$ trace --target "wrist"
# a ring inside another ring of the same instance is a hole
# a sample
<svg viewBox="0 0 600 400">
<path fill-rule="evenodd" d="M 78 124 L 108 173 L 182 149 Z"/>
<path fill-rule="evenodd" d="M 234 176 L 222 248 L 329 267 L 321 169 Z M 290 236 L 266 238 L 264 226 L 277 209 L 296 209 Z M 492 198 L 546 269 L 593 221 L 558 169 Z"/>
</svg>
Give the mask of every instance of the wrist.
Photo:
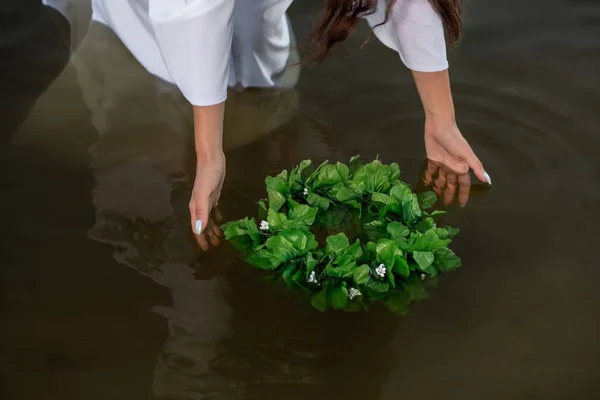
<svg viewBox="0 0 600 400">
<path fill-rule="evenodd" d="M 209 163 L 218 162 L 223 160 L 225 156 L 223 151 L 222 146 L 196 146 L 196 152 L 197 164 L 202 164 Z"/>
<path fill-rule="evenodd" d="M 456 125 L 456 120 L 454 112 L 438 112 L 425 110 L 425 115 L 426 121 L 438 125 Z"/>
</svg>

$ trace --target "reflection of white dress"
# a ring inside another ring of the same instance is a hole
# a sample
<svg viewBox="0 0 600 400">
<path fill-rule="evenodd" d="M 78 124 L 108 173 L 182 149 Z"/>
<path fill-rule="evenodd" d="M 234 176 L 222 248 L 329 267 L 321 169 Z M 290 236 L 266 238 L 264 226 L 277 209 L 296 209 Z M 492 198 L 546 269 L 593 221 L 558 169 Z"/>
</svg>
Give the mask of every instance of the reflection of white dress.
<svg viewBox="0 0 600 400">
<path fill-rule="evenodd" d="M 227 97 L 227 86 L 256 87 L 276 87 L 273 77 L 285 68 L 292 39 L 286 12 L 292 0 L 93 0 L 93 18 L 111 28 L 147 70 L 166 81 L 176 84 L 188 100 L 195 105 L 210 105 L 220 103 Z M 441 20 L 427 0 L 397 0 L 389 22 L 375 29 L 376 36 L 387 46 L 399 52 L 402 61 L 411 69 L 421 71 L 439 71 L 447 68 L 445 41 Z M 386 0 L 379 0 L 378 12 L 365 18 L 373 27 L 384 20 Z"/>
</svg>

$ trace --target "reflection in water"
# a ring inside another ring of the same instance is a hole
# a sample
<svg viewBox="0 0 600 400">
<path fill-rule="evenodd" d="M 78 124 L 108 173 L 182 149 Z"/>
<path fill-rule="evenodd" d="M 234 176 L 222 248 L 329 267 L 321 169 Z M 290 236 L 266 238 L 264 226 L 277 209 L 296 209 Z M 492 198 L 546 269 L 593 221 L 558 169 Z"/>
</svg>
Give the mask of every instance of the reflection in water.
<svg viewBox="0 0 600 400">
<path fill-rule="evenodd" d="M 1 125 L 0 149 L 2 150 L 17 129 L 29 114 L 35 102 L 64 68 L 69 58 L 70 28 L 66 19 L 54 9 L 35 2 L 3 2 L 0 6 L 0 52 L 2 59 L 0 66 L 0 75 L 2 82 L 0 93 L 0 117 Z"/>
<path fill-rule="evenodd" d="M 467 205 L 469 199 L 472 195 L 473 190 L 475 194 L 484 193 L 489 189 L 489 185 L 483 185 L 476 182 L 473 186 L 470 173 L 457 173 L 449 169 L 444 165 L 431 160 L 427 159 L 424 164 L 418 187 L 418 191 L 427 190 L 433 190 L 438 197 L 438 200 L 446 206 L 448 206 L 456 202 L 463 207 Z"/>
<path fill-rule="evenodd" d="M 208 269 L 198 264 L 199 253 L 194 241 L 190 240 L 186 202 L 193 173 L 193 152 L 192 120 L 189 106 L 176 88 L 151 76 L 134 60 L 114 34 L 102 25 L 93 23 L 88 34 L 74 58 L 85 101 L 92 112 L 92 120 L 100 138 L 90 149 L 92 170 L 96 183 L 93 193 L 93 202 L 97 210 L 96 223 L 89 233 L 90 238 L 113 246 L 115 260 L 132 268 L 171 290 L 173 301 L 170 307 L 156 307 L 156 311 L 169 320 L 169 334 L 155 369 L 153 389 L 157 398 L 241 398 L 243 385 L 214 372 L 211 364 L 224 356 L 221 342 L 231 334 L 232 309 L 227 300 L 228 284 L 223 276 L 195 279 L 196 269 Z M 227 108 L 224 142 L 226 152 L 244 146 L 275 130 L 294 117 L 298 106 L 298 95 L 292 90 L 258 90 L 230 93 Z M 297 71 L 290 69 L 291 79 L 297 79 Z"/>
<path fill-rule="evenodd" d="M 108 32 L 94 28 L 55 83 L 43 92 L 67 61 L 68 27 L 58 14 L 23 0 L 18 24 L 7 23 L 0 12 L 1 52 L 2 64 L 0 126 L 3 141 L 13 135 L 12 164 L 2 161 L 2 178 L 14 184 L 0 196 L 1 209 L 9 214 L 4 229 L 0 284 L 3 289 L 1 322 L 0 397 L 8 399 L 135 399 L 152 397 L 149 387 L 161 398 L 351 399 L 446 398 L 520 399 L 524 398 L 596 400 L 598 391 L 599 281 L 596 251 L 600 125 L 595 115 L 600 93 L 598 46 L 600 8 L 595 0 L 568 2 L 551 0 L 472 2 L 466 39 L 451 55 L 459 122 L 494 176 L 494 190 L 477 199 L 480 189 L 472 181 L 468 206 L 444 216 L 448 224 L 462 228 L 454 248 L 466 266 L 444 277 L 441 285 L 406 318 L 399 319 L 375 310 L 368 314 L 313 313 L 294 303 L 287 290 L 255 283 L 259 273 L 240 264 L 226 246 L 199 255 L 188 232 L 187 206 L 192 168 L 191 127 L 187 106 L 172 88 L 146 74 Z M 295 90 L 231 92 L 227 119 L 228 175 L 221 204 L 228 220 L 256 213 L 254 200 L 264 195 L 263 178 L 303 159 L 346 159 L 358 152 L 370 158 L 380 153 L 385 161 L 398 161 L 406 178 L 418 175 L 422 160 L 422 116 L 409 76 L 401 74 L 394 55 L 372 42 L 360 57 L 332 57 L 320 68 L 305 71 Z M 449 177 L 427 163 L 421 181 L 459 202 L 460 188 L 447 195 Z M 154 287 L 168 287 L 172 304 L 152 308 L 169 322 L 149 323 L 138 315 L 151 304 L 163 304 Z M 297 7 L 293 19 L 308 27 L 321 3 L 307 0 Z M 338 49 L 347 55 L 359 47 L 364 37 L 359 33 Z M 130 269 L 160 284 L 145 285 Z M 95 181 L 88 182 L 88 165 Z M 327 125 L 317 112 L 328 115 Z"/>
</svg>

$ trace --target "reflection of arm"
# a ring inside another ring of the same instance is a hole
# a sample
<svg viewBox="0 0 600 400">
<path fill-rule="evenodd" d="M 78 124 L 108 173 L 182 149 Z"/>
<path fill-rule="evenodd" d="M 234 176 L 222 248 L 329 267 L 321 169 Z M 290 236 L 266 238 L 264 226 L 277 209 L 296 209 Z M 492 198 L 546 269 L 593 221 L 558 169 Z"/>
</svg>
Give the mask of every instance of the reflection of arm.
<svg viewBox="0 0 600 400">
<path fill-rule="evenodd" d="M 454 123 L 454 107 L 450 87 L 444 30 L 441 19 L 428 0 L 397 0 L 393 7 L 388 23 L 374 28 L 374 32 L 385 45 L 398 51 L 401 59 L 407 67 L 411 70 L 421 98 L 427 119 Z M 385 6 L 380 3 L 378 10 L 368 21 L 371 26 L 375 26 L 385 19 Z"/>
<path fill-rule="evenodd" d="M 436 72 L 446 70 L 448 66 L 446 55 L 446 45 L 443 25 L 441 19 L 431 5 L 428 0 L 396 0 L 387 23 L 378 27 L 374 27 L 385 20 L 385 0 L 379 0 L 378 11 L 366 18 L 370 26 L 374 28 L 374 32 L 383 44 L 397 51 L 404 64 L 413 71 L 428 72 Z"/>
<path fill-rule="evenodd" d="M 150 16 L 163 60 L 173 80 L 186 98 L 194 107 L 194 121 L 197 152 L 206 151 L 210 153 L 223 150 L 221 144 L 224 104 L 227 94 L 233 25 L 233 12 L 235 0 L 150 0 Z"/>
</svg>

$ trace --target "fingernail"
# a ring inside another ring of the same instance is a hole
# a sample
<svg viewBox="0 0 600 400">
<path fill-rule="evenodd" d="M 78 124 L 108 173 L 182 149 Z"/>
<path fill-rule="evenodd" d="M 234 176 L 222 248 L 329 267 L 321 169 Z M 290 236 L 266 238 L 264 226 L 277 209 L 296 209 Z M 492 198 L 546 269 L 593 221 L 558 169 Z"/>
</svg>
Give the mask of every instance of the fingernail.
<svg viewBox="0 0 600 400">
<path fill-rule="evenodd" d="M 197 220 L 196 223 L 195 228 L 196 226 L 196 233 L 198 236 L 202 232 L 202 228 L 203 224 L 201 220 Z"/>
<path fill-rule="evenodd" d="M 486 172 L 484 172 L 484 176 L 486 180 L 489 185 L 492 185 L 492 183 L 490 175 Z"/>
<path fill-rule="evenodd" d="M 466 204 L 460 204 L 461 209 L 462 208 L 465 208 L 466 206 Z"/>
</svg>

